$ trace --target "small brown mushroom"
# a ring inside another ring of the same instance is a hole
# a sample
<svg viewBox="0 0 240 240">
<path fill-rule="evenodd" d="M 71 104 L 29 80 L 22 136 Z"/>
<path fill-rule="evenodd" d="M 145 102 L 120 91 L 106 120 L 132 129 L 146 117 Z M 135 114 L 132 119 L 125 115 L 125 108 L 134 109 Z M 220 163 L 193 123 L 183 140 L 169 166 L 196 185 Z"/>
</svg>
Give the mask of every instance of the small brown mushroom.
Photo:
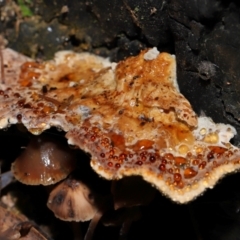
<svg viewBox="0 0 240 240">
<path fill-rule="evenodd" d="M 16 179 L 25 184 L 32 185 L 48 185 L 53 184 L 67 177 L 71 171 L 75 168 L 76 164 L 76 160 L 73 151 L 58 140 L 49 136 L 43 135 L 38 136 L 34 136 L 29 143 L 26 148 L 22 153 L 15 161 L 12 165 L 12 171 Z"/>
<path fill-rule="evenodd" d="M 97 206 L 96 208 L 95 200 L 91 191 L 85 184 L 80 181 L 74 179 L 68 178 L 58 185 L 50 194 L 47 204 L 48 208 L 53 211 L 56 217 L 62 220 L 67 221 L 88 221 L 92 219 L 95 215 L 97 211 Z"/>
<path fill-rule="evenodd" d="M 82 181 L 74 179 L 69 177 L 57 186 L 50 194 L 47 204 L 48 208 L 53 211 L 56 217 L 60 219 L 65 221 L 69 221 L 82 222 L 91 220 L 89 224 L 88 229 L 84 237 L 84 240 L 90 240 L 92 239 L 97 225 L 103 214 L 109 206 L 109 198 L 101 196 L 95 193 L 86 185 Z"/>
</svg>

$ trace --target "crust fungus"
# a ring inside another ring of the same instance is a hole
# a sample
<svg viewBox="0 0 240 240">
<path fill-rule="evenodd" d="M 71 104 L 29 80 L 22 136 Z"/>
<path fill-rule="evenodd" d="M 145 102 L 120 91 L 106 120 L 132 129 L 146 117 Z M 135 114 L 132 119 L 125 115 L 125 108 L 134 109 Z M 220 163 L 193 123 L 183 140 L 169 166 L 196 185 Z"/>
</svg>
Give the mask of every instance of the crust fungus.
<svg viewBox="0 0 240 240">
<path fill-rule="evenodd" d="M 5 79 L 1 79 L 0 90 L 0 129 L 5 128 L 12 124 L 21 123 L 32 133 L 36 135 L 53 126 L 57 127 L 66 131 L 72 128 L 89 116 L 90 112 L 90 107 L 88 102 L 91 97 L 99 94 L 104 90 L 112 90 L 115 86 L 113 72 L 114 64 L 112 64 L 106 59 L 87 53 L 76 54 L 70 51 L 63 51 L 56 53 L 55 59 L 51 61 L 40 63 L 35 62 L 26 58 L 24 63 L 18 53 L 5 49 L 3 52 Z M 19 60 L 22 65 L 14 62 Z"/>
<path fill-rule="evenodd" d="M 0 128 L 20 122 L 32 133 L 38 134 L 52 126 L 60 127 L 65 131 L 68 142 L 91 154 L 91 166 L 99 174 L 108 179 L 119 179 L 125 176 L 139 175 L 152 184 L 164 194 L 176 202 L 185 203 L 192 200 L 208 188 L 212 188 L 221 177 L 240 168 L 240 150 L 229 142 L 236 132 L 233 126 L 213 123 L 209 117 L 197 117 L 188 101 L 179 91 L 176 79 L 176 67 L 175 56 L 165 53 L 159 53 L 155 50 L 143 50 L 138 56 L 130 57 L 116 65 L 111 63 L 106 59 L 87 53 L 75 53 L 67 51 L 57 53 L 54 60 L 41 63 L 30 61 L 24 63 L 20 69 L 15 69 L 17 75 L 14 81 L 5 74 L 5 78 L 0 87 Z M 11 60 L 15 62 L 16 58 L 5 57 L 6 49 L 3 56 L 6 72 L 11 70 Z"/>
<path fill-rule="evenodd" d="M 76 165 L 75 157 L 72 151 L 60 141 L 48 136 L 44 135 L 40 135 L 32 138 L 30 142 L 19 157 L 16 159 L 12 165 L 12 171 L 16 179 L 25 184 L 32 185 L 48 185 L 53 184 L 67 177 L 69 173 L 73 171 Z"/>
</svg>

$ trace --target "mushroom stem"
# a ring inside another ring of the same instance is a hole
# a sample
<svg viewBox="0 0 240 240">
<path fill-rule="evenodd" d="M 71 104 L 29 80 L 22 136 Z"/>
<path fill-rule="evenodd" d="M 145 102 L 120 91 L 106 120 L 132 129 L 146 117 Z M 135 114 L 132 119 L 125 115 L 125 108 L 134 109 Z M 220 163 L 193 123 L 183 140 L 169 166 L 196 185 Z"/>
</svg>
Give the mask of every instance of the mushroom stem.
<svg viewBox="0 0 240 240">
<path fill-rule="evenodd" d="M 119 237 L 118 240 L 122 240 L 127 239 L 127 236 L 128 234 L 133 221 L 131 220 L 128 221 L 127 219 L 122 225 L 119 233 Z"/>
<path fill-rule="evenodd" d="M 98 211 L 92 219 L 88 227 L 87 233 L 86 234 L 84 238 L 84 240 L 92 240 L 95 229 L 97 225 L 103 214 L 103 213 Z"/>
<path fill-rule="evenodd" d="M 83 236 L 82 232 L 81 223 L 77 222 L 71 222 L 71 226 L 73 231 L 74 237 L 73 239 L 76 240 L 83 240 Z"/>
<path fill-rule="evenodd" d="M 0 172 L 0 188 L 1 190 L 11 183 L 14 178 L 13 173 L 10 171 L 3 173 Z"/>
</svg>

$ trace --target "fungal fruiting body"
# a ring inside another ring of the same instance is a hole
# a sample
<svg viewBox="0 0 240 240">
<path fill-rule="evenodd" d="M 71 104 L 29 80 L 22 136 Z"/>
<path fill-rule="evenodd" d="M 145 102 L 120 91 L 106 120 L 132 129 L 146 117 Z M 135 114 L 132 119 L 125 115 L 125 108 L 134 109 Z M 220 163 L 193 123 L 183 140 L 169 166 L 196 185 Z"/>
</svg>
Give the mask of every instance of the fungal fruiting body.
<svg viewBox="0 0 240 240">
<path fill-rule="evenodd" d="M 13 81 L 6 76 L 1 86 L 0 97 L 0 127 L 3 128 L 20 121 L 31 133 L 38 134 L 52 126 L 60 127 L 65 131 L 68 142 L 91 154 L 91 165 L 96 172 L 107 179 L 119 179 L 125 176 L 137 175 L 141 176 L 174 201 L 184 203 L 193 199 L 206 189 L 212 187 L 224 175 L 240 168 L 240 150 L 229 142 L 236 132 L 233 126 L 213 123 L 211 119 L 206 117 L 197 117 L 187 99 L 179 92 L 176 77 L 176 67 L 175 56 L 165 53 L 158 53 L 156 49 L 142 51 L 138 56 L 128 58 L 116 64 L 110 62 L 106 59 L 87 53 L 78 54 L 68 51 L 58 52 L 54 60 L 41 63 L 27 62 L 22 65 L 17 80 Z M 7 60 L 5 70 L 11 67 L 11 61 Z"/>
<path fill-rule="evenodd" d="M 55 60 L 41 63 L 37 63 L 26 58 L 24 64 L 22 55 L 6 49 L 3 52 L 5 78 L 0 85 L 0 128 L 5 128 L 12 124 L 21 123 L 32 133 L 37 135 L 53 126 L 58 127 L 66 132 L 74 126 L 80 123 L 83 119 L 88 117 L 90 109 L 83 99 L 88 99 L 95 95 L 101 93 L 103 89 L 114 89 L 114 78 L 112 68 L 115 66 L 107 60 L 88 53 L 77 54 L 70 51 L 65 51 L 56 53 Z M 14 63 L 18 60 L 20 55 L 20 61 L 22 65 Z M 20 69 L 16 69 L 18 65 Z M 16 75 L 19 77 L 11 77 Z"/>
<path fill-rule="evenodd" d="M 88 221 L 92 219 L 95 215 L 97 211 L 96 203 L 95 202 L 94 195 L 88 186 L 82 182 L 74 179 L 68 178 L 59 184 L 51 193 L 49 197 L 47 205 L 49 209 L 50 209 L 54 212 L 55 216 L 62 220 L 67 221 Z"/>
<path fill-rule="evenodd" d="M 75 168 L 76 164 L 76 160 L 73 151 L 66 146 L 60 141 L 55 138 L 49 136 L 43 135 L 39 135 L 31 138 L 30 142 L 18 158 L 13 162 L 12 167 L 12 171 L 16 179 L 23 183 L 30 185 L 48 185 L 53 184 L 67 177 Z"/>
</svg>

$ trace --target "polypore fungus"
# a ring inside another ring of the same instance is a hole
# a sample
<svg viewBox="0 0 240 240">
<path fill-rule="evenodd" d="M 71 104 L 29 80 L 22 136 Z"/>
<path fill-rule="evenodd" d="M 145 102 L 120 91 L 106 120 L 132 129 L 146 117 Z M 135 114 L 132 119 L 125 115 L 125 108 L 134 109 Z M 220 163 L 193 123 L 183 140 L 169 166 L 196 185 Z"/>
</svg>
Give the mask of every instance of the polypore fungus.
<svg viewBox="0 0 240 240">
<path fill-rule="evenodd" d="M 115 89 L 114 77 L 112 67 L 115 67 L 108 60 L 88 53 L 77 54 L 70 51 L 64 51 L 56 53 L 55 59 L 51 61 L 41 63 L 37 63 L 28 59 L 21 66 L 15 62 L 19 60 L 21 64 L 24 58 L 19 56 L 16 52 L 5 49 L 3 52 L 5 79 L 0 79 L 0 114 L 0 129 L 8 127 L 11 124 L 22 123 L 32 133 L 37 135 L 52 126 L 55 126 L 67 131 L 75 126 L 89 116 L 90 110 L 88 101 L 92 102 L 91 98 L 107 90 Z M 13 73 L 16 73 L 13 78 Z"/>
<path fill-rule="evenodd" d="M 75 156 L 73 152 L 69 147 L 64 145 L 61 141 L 57 140 L 49 136 L 43 135 L 38 136 L 33 136 L 29 143 L 20 156 L 16 159 L 12 165 L 12 171 L 16 179 L 25 184 L 32 185 L 48 185 L 53 184 L 67 177 L 69 173 L 73 171 L 76 165 L 76 161 Z"/>
<path fill-rule="evenodd" d="M 14 69 L 16 74 L 20 72 L 14 81 L 6 74 L 4 80 L 0 86 L 0 129 L 21 121 L 31 133 L 38 134 L 52 126 L 60 127 L 65 131 L 68 142 L 91 154 L 91 165 L 96 172 L 107 179 L 119 179 L 125 176 L 139 175 L 173 200 L 182 203 L 189 202 L 208 188 L 212 188 L 221 177 L 240 168 L 240 150 L 229 142 L 236 132 L 233 126 L 213 123 L 211 119 L 206 117 L 197 117 L 188 101 L 179 91 L 176 79 L 176 67 L 175 56 L 165 53 L 160 53 L 155 49 L 142 51 L 138 56 L 130 57 L 116 65 L 111 63 L 106 59 L 87 53 L 78 54 L 68 51 L 58 52 L 54 60 L 41 63 L 37 63 L 33 61 L 24 63 L 20 69 Z M 4 57 L 8 53 L 6 49 L 3 55 L 6 73 L 11 70 L 11 61 L 16 61 L 15 57 Z"/>
</svg>

